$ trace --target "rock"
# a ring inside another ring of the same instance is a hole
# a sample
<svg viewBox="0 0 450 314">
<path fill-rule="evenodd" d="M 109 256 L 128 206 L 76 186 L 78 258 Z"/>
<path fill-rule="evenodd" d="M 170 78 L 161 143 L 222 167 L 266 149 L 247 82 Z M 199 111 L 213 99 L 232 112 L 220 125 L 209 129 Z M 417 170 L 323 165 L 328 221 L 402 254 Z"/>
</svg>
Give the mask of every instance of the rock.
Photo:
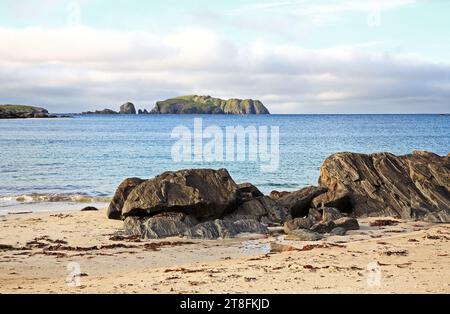
<svg viewBox="0 0 450 314">
<path fill-rule="evenodd" d="M 264 216 L 272 223 L 282 223 L 286 220 L 287 216 L 287 210 L 271 199 L 266 196 L 261 196 L 246 202 L 242 204 L 234 211 L 229 215 L 224 218 L 227 220 L 238 220 L 243 218 L 247 218 L 254 219 L 260 221 Z"/>
<path fill-rule="evenodd" d="M 314 224 L 320 222 L 322 219 L 322 214 L 318 209 L 314 208 L 310 208 L 309 210 L 308 217 L 310 221 Z"/>
<path fill-rule="evenodd" d="M 280 198 L 289 194 L 291 193 L 289 192 L 283 191 L 279 192 L 281 191 L 272 191 L 269 196 L 271 199 L 276 200 L 280 199 Z"/>
<path fill-rule="evenodd" d="M 322 209 L 323 214 L 322 215 L 322 221 L 326 223 L 327 222 L 336 220 L 344 216 L 338 210 L 334 208 L 329 208 L 327 207 Z"/>
<path fill-rule="evenodd" d="M 84 115 L 115 115 L 119 113 L 110 109 L 104 109 L 102 110 L 97 110 L 93 112 L 90 111 L 86 112 L 81 113 Z"/>
<path fill-rule="evenodd" d="M 441 157 L 430 152 L 416 151 L 411 154 L 402 156 L 398 156 L 388 153 L 378 153 L 369 155 L 352 153 L 338 153 L 328 158 L 321 167 L 319 184 L 331 191 L 348 191 L 352 205 L 352 216 L 358 217 L 377 216 L 391 216 L 404 219 L 418 219 L 439 222 L 450 222 L 450 160 L 448 156 Z"/>
<path fill-rule="evenodd" d="M 117 189 L 108 209 L 107 216 L 110 219 L 114 219 L 118 220 L 122 219 L 122 209 L 125 202 L 127 198 L 131 191 L 139 185 L 145 181 L 138 178 L 129 178 L 122 182 Z"/>
<path fill-rule="evenodd" d="M 264 195 L 259 189 L 250 183 L 244 183 L 242 184 L 238 184 L 238 192 L 237 190 L 238 198 L 238 203 L 242 203 L 253 200 L 258 197 L 263 197 Z"/>
<path fill-rule="evenodd" d="M 136 110 L 134 104 L 130 102 L 128 102 L 124 104 L 120 107 L 120 114 L 131 114 L 135 115 L 136 114 Z"/>
<path fill-rule="evenodd" d="M 80 210 L 83 212 L 90 211 L 99 211 L 99 209 L 95 207 L 89 206 L 87 207 L 86 207 Z"/>
<path fill-rule="evenodd" d="M 139 115 L 146 115 L 150 113 L 146 110 L 148 109 L 141 110 L 143 109 L 139 109 L 138 112 Z"/>
<path fill-rule="evenodd" d="M 349 217 L 342 217 L 342 218 L 335 220 L 334 223 L 336 226 L 337 227 L 341 227 L 346 229 L 346 231 L 355 230 L 359 230 L 360 228 L 359 224 L 357 220 L 357 219 Z"/>
<path fill-rule="evenodd" d="M 234 99 L 224 100 L 207 96 L 200 96 L 194 95 L 192 96 L 183 96 L 162 101 L 157 102 L 156 107 L 150 112 L 153 114 L 270 114 L 266 107 L 258 100 L 246 100 Z"/>
<path fill-rule="evenodd" d="M 239 220 L 234 222 L 234 226 L 239 234 L 245 233 L 254 234 L 269 234 L 270 231 L 269 231 L 268 227 L 257 221 L 252 219 L 246 219 L 244 220 Z"/>
<path fill-rule="evenodd" d="M 326 192 L 327 192 L 327 188 L 310 186 L 297 191 L 293 192 L 286 195 L 277 200 L 278 203 L 289 210 L 289 212 L 293 218 L 303 217 L 307 215 L 309 210 L 311 207 L 311 203 L 314 198 Z"/>
<path fill-rule="evenodd" d="M 168 237 L 179 236 L 183 234 L 188 230 L 198 224 L 198 221 L 193 217 L 180 213 L 170 212 L 172 213 L 164 213 L 148 218 L 128 217 L 125 219 L 124 226 L 126 234 L 133 236 L 139 236 L 144 239 L 159 239 Z"/>
<path fill-rule="evenodd" d="M 313 207 L 317 208 L 330 207 L 338 209 L 340 212 L 349 213 L 352 211 L 352 208 L 350 200 L 350 194 L 346 191 L 331 191 L 320 195 L 313 199 L 312 204 Z"/>
<path fill-rule="evenodd" d="M 311 228 L 313 224 L 311 220 L 308 218 L 294 218 L 296 219 L 292 219 L 285 222 L 284 226 L 284 230 L 287 234 L 291 231 L 298 229 L 309 229 Z"/>
<path fill-rule="evenodd" d="M 215 220 L 213 221 L 207 221 L 196 225 L 190 229 L 185 232 L 184 235 L 189 238 L 200 239 L 213 240 L 221 238 L 233 238 L 240 234 L 244 233 L 259 234 L 269 234 L 269 229 L 265 226 L 255 220 L 240 220 L 235 222 L 220 220 Z"/>
<path fill-rule="evenodd" d="M 345 228 L 341 227 L 337 227 L 333 229 L 330 233 L 330 235 L 335 236 L 344 236 L 346 234 L 347 230 Z"/>
<path fill-rule="evenodd" d="M 160 212 L 169 212 L 173 211 L 180 212 L 191 215 L 200 220 L 210 220 L 220 218 L 236 208 L 237 202 L 237 193 L 238 187 L 225 169 L 218 170 L 200 169 L 192 169 L 173 172 L 166 172 L 150 180 L 145 181 L 132 190 L 128 196 L 123 206 L 122 215 L 126 217 L 131 216 L 150 216 Z"/>
<path fill-rule="evenodd" d="M 297 229 L 289 232 L 287 239 L 291 240 L 308 241 L 318 241 L 324 238 L 323 237 L 323 236 L 317 232 L 312 231 L 305 229 Z"/>
<path fill-rule="evenodd" d="M 295 251 L 299 251 L 299 249 L 293 246 L 287 245 L 282 244 L 274 242 L 271 242 L 270 245 L 270 252 L 273 253 L 279 253 Z"/>
<path fill-rule="evenodd" d="M 48 110 L 38 107 L 19 105 L 0 105 L 0 119 L 17 119 L 40 118 L 53 118 L 56 116 L 49 115 Z"/>
<path fill-rule="evenodd" d="M 331 232 L 336 226 L 334 222 L 333 221 L 330 221 L 326 222 L 320 222 L 313 225 L 310 230 L 318 233 L 323 234 Z"/>
</svg>

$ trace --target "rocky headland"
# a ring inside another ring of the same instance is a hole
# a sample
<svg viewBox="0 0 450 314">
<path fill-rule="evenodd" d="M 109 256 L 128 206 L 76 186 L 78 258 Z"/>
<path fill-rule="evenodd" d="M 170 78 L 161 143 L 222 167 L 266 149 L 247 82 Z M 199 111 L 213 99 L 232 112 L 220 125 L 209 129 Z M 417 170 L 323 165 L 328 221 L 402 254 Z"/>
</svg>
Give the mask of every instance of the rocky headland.
<svg viewBox="0 0 450 314">
<path fill-rule="evenodd" d="M 249 99 L 245 100 L 239 99 L 233 99 L 225 100 L 208 96 L 188 95 L 190 96 L 184 96 L 168 99 L 164 101 L 159 101 L 151 112 L 153 114 L 234 114 L 238 115 L 257 114 L 270 114 L 269 110 L 259 101 Z"/>
<path fill-rule="evenodd" d="M 268 197 L 250 183 L 238 184 L 233 180 L 227 170 L 192 169 L 164 173 L 150 180 L 131 178 L 124 181 L 118 188 L 108 210 L 109 219 L 124 219 L 124 232 L 130 236 L 137 236 L 147 239 L 156 239 L 175 236 L 205 239 L 232 238 L 242 233 L 267 234 L 278 227 L 292 239 L 304 241 L 317 241 L 327 236 L 344 235 L 349 231 L 359 229 L 358 218 L 388 216 L 409 220 L 420 220 L 428 222 L 450 222 L 450 161 L 448 156 L 439 156 L 430 152 L 416 151 L 409 155 L 397 156 L 387 153 L 380 153 L 369 155 L 350 153 L 338 153 L 328 158 L 322 166 L 318 186 L 311 186 L 292 192 L 273 191 Z"/>
<path fill-rule="evenodd" d="M 16 119 L 39 118 L 55 118 L 58 116 L 49 114 L 48 110 L 44 108 L 30 106 L 18 105 L 0 105 L 0 119 Z"/>
</svg>

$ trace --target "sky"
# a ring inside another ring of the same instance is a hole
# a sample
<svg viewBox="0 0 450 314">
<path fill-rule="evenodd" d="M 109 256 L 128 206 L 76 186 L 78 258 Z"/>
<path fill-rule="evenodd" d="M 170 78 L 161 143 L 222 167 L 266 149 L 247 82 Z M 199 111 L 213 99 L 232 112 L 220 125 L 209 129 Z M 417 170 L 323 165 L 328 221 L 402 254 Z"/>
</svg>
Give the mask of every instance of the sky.
<svg viewBox="0 0 450 314">
<path fill-rule="evenodd" d="M 157 101 L 176 96 L 195 94 L 226 98 L 249 98 L 261 100 L 272 113 L 450 113 L 450 1 L 444 0 L 227 0 L 81 0 L 77 1 L 55 0 L 0 0 L 0 103 L 26 104 L 42 106 L 53 112 L 73 112 L 109 108 L 117 110 L 122 103 L 131 101 L 139 108 L 151 109 Z"/>
</svg>

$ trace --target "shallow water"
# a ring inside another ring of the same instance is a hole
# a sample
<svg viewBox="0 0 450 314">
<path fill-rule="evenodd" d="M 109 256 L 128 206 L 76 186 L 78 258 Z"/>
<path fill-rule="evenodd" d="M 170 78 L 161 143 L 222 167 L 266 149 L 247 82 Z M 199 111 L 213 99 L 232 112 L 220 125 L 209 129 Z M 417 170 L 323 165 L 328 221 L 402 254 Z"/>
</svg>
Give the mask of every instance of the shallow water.
<svg viewBox="0 0 450 314">
<path fill-rule="evenodd" d="M 273 190 L 292 190 L 317 182 L 320 166 L 329 155 L 341 151 L 368 153 L 386 151 L 396 154 L 407 154 L 416 149 L 429 150 L 445 156 L 450 149 L 450 116 L 432 115 L 296 115 L 240 116 L 143 115 L 139 116 L 78 116 L 72 119 L 0 120 L 0 210 L 8 210 L 13 205 L 8 197 L 34 194 L 79 194 L 98 197 L 110 197 L 123 179 L 129 177 L 150 178 L 165 171 L 196 167 L 205 168 L 227 168 L 237 182 L 252 182 L 265 192 Z M 225 126 L 280 126 L 280 165 L 277 171 L 270 173 L 261 172 L 259 162 L 244 161 L 199 163 L 189 162 L 174 162 L 171 155 L 171 149 L 176 140 L 171 138 L 172 129 L 177 126 L 185 126 L 192 129 L 195 117 L 202 118 L 204 126 L 217 126 L 225 130 Z M 19 203 L 28 202 L 21 198 Z"/>
</svg>

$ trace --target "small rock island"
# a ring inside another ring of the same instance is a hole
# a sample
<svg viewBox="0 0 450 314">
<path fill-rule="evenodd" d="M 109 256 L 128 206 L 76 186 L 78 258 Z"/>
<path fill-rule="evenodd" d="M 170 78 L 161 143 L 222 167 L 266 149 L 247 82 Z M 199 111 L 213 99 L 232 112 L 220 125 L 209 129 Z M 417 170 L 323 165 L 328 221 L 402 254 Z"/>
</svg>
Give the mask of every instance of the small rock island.
<svg viewBox="0 0 450 314">
<path fill-rule="evenodd" d="M 16 119 L 39 118 L 55 118 L 55 115 L 50 115 L 47 109 L 37 107 L 21 105 L 0 105 L 0 119 Z"/>
<path fill-rule="evenodd" d="M 155 108 L 149 113 L 154 114 L 239 114 L 270 114 L 269 110 L 260 101 L 248 99 L 247 100 L 235 99 L 224 100 L 207 96 L 188 95 L 190 96 L 184 96 L 173 98 L 163 101 L 157 102 Z"/>
</svg>

